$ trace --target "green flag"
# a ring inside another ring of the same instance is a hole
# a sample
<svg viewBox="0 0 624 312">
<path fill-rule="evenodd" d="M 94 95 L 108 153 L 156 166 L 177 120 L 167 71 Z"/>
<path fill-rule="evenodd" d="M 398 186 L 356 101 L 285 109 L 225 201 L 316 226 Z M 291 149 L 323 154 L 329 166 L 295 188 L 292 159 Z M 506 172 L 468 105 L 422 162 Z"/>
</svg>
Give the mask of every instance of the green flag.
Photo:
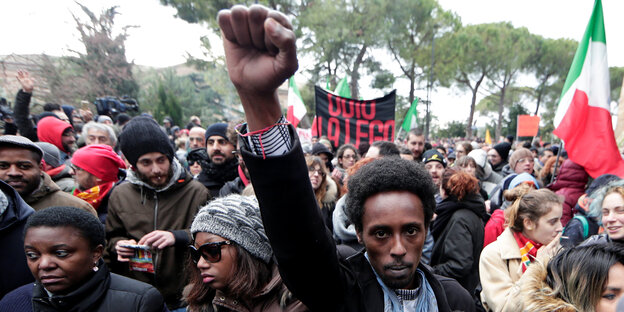
<svg viewBox="0 0 624 312">
<path fill-rule="evenodd" d="M 416 97 L 406 114 L 404 121 L 401 127 L 405 132 L 409 132 L 412 128 L 416 128 L 417 124 L 418 117 L 417 106 L 419 99 L 420 98 Z"/>
<path fill-rule="evenodd" d="M 346 77 L 339 82 L 334 92 L 336 94 L 342 97 L 349 98 L 351 98 L 351 91 L 348 84 Z"/>
</svg>

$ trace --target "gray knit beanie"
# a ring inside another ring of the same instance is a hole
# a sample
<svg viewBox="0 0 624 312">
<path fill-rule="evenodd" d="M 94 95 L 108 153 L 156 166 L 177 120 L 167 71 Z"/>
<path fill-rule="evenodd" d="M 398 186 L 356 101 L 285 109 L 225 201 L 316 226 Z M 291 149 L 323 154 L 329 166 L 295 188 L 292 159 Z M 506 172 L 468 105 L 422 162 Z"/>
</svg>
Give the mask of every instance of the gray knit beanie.
<svg viewBox="0 0 624 312">
<path fill-rule="evenodd" d="M 193 221 L 191 228 L 191 232 L 193 235 L 198 232 L 206 232 L 211 233 L 232 241 L 239 245 L 252 255 L 267 263 L 271 262 L 272 250 L 264 230 L 257 200 L 251 196 L 242 196 L 237 194 L 233 194 L 228 196 L 215 199 L 200 209 Z"/>
</svg>

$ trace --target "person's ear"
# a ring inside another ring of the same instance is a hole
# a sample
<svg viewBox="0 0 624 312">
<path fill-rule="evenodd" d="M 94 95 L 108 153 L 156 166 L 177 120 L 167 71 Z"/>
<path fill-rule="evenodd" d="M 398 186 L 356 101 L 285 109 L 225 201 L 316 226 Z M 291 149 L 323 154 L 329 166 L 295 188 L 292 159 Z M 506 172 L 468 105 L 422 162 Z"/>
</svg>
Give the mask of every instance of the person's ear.
<svg viewBox="0 0 624 312">
<path fill-rule="evenodd" d="M 359 243 L 363 245 L 362 232 L 360 231 L 356 231 L 356 234 L 358 242 Z"/>
<path fill-rule="evenodd" d="M 103 245 L 99 244 L 93 251 L 93 262 L 96 263 L 98 262 L 100 258 L 102 258 L 103 253 L 104 249 Z"/>
<path fill-rule="evenodd" d="M 524 229 L 531 231 L 535 229 L 535 223 L 531 220 L 528 218 L 524 218 L 523 221 L 523 225 Z"/>
</svg>

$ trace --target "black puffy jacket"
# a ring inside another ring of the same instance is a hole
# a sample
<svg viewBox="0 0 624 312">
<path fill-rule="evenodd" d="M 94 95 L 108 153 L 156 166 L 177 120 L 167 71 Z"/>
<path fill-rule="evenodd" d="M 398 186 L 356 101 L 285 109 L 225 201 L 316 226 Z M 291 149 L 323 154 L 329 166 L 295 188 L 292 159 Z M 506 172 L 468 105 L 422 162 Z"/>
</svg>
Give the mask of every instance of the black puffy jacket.
<svg viewBox="0 0 624 312">
<path fill-rule="evenodd" d="M 83 285 L 69 294 L 49 297 L 44 288 L 38 283 L 27 284 L 6 295 L 0 302 L 0 312 L 42 311 L 51 312 L 59 311 L 68 312 L 88 311 L 99 312 L 115 312 L 124 311 L 157 312 L 168 311 L 163 298 L 156 288 L 148 284 L 109 272 L 105 264 L 100 260 L 98 271 Z"/>
</svg>

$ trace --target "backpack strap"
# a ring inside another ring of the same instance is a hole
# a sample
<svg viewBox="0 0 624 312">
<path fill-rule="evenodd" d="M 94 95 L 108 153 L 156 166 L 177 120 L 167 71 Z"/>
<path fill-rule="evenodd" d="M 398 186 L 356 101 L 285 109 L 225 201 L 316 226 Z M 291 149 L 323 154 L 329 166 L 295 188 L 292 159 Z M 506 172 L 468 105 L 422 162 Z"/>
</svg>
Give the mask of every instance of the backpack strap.
<svg viewBox="0 0 624 312">
<path fill-rule="evenodd" d="M 587 220 L 585 216 L 579 215 L 575 215 L 574 218 L 575 219 L 579 220 L 583 226 L 583 239 L 585 239 L 588 237 L 589 225 Z"/>
</svg>

